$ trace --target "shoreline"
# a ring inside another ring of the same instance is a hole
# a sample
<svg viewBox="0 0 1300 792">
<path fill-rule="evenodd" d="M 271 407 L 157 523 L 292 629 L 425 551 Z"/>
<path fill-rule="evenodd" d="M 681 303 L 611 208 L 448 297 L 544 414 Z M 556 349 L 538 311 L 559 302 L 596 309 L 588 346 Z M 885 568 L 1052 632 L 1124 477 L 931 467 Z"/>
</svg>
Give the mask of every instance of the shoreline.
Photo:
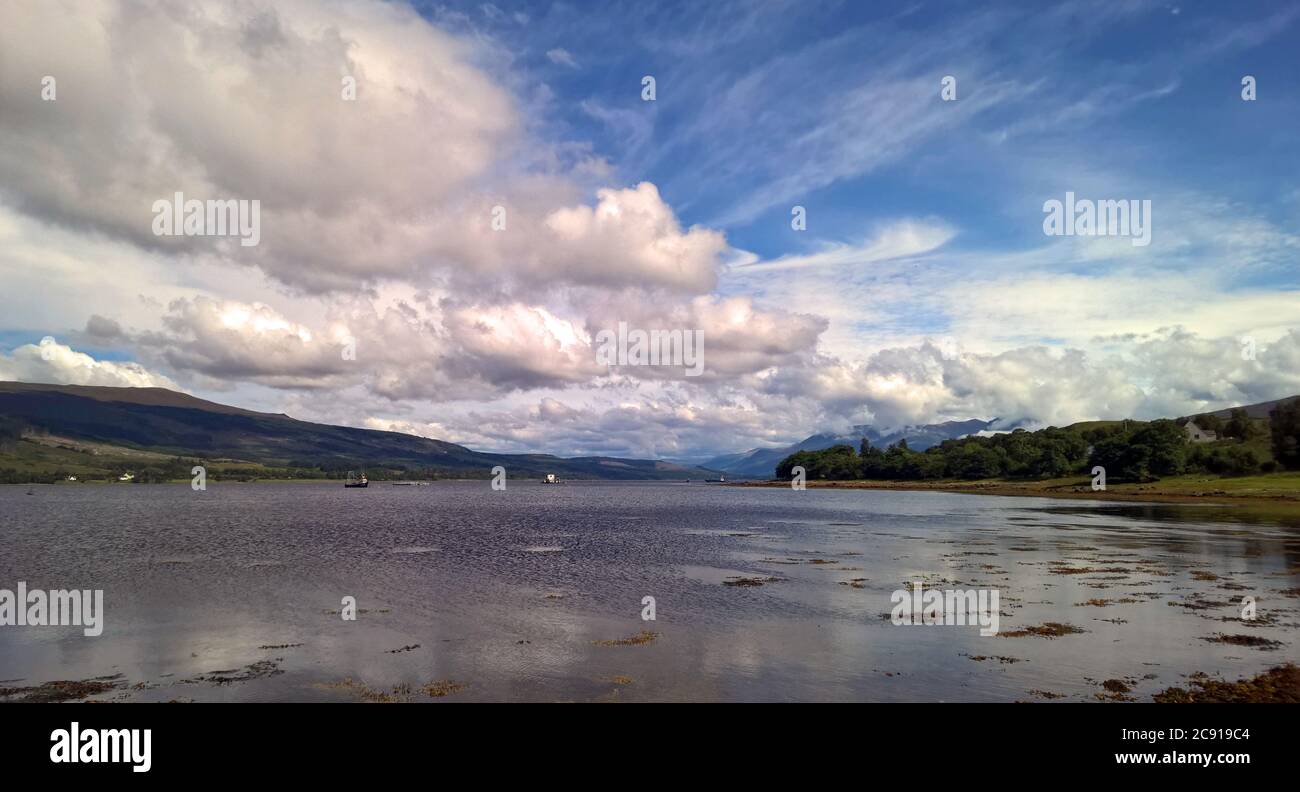
<svg viewBox="0 0 1300 792">
<path fill-rule="evenodd" d="M 1044 497 L 1062 499 L 1191 504 L 1216 504 L 1278 507 L 1300 513 L 1300 493 L 1271 494 L 1253 493 L 1235 494 L 1209 486 L 1197 491 L 1180 491 L 1175 488 L 1161 487 L 1161 482 L 1112 485 L 1103 491 L 1092 491 L 1089 479 L 1030 482 L 990 480 L 970 481 L 956 481 L 808 480 L 805 486 L 810 489 L 856 489 L 898 491 L 918 491 L 1022 497 Z M 790 482 L 778 480 L 727 481 L 728 486 L 747 487 L 789 488 Z M 1211 479 L 1206 484 L 1213 484 L 1220 480 Z"/>
<path fill-rule="evenodd" d="M 1041 497 L 1068 500 L 1090 500 L 1129 503 L 1211 504 L 1266 508 L 1300 517 L 1300 491 L 1288 487 L 1272 490 L 1239 489 L 1235 493 L 1213 485 L 1229 482 L 1252 483 L 1264 477 L 1245 479 L 1207 479 L 1196 477 L 1181 477 L 1143 484 L 1125 483 L 1110 485 L 1105 491 L 1092 491 L 1089 479 L 1060 479 L 1037 481 L 980 480 L 974 481 L 937 480 L 927 481 L 847 480 L 808 480 L 805 486 L 810 489 L 841 489 L 930 492 L 1017 497 Z M 227 480 L 209 480 L 208 486 L 274 484 L 341 484 L 344 479 L 307 479 L 260 478 L 249 481 Z M 22 487 L 115 486 L 138 486 L 134 483 L 97 480 L 86 480 L 77 482 L 15 483 L 0 486 Z M 429 481 L 371 481 L 373 488 L 392 485 L 423 486 L 460 482 L 485 482 L 488 478 L 448 478 Z M 779 480 L 735 480 L 714 483 L 710 486 L 736 487 L 788 488 L 791 482 Z M 676 479 L 637 479 L 637 483 L 683 483 Z M 597 479 L 574 479 L 566 482 L 572 484 L 608 481 Z M 189 484 L 189 478 L 151 484 Z M 524 482 L 541 483 L 532 478 Z"/>
</svg>

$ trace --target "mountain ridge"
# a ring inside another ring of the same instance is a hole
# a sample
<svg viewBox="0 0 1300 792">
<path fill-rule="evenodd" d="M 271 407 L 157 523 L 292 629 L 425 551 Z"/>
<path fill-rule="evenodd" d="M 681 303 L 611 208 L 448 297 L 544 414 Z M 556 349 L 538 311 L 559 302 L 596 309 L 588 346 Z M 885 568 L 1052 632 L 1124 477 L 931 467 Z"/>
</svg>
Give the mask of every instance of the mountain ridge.
<svg viewBox="0 0 1300 792">
<path fill-rule="evenodd" d="M 494 466 L 503 465 L 510 475 L 542 476 L 550 472 L 565 478 L 630 479 L 705 478 L 717 471 L 656 460 L 595 456 L 565 458 L 547 454 L 500 454 L 475 451 L 460 444 L 396 432 L 321 424 L 298 420 L 283 414 L 257 412 L 212 402 L 164 388 L 122 388 L 0 381 L 0 418 L 15 419 L 38 431 L 69 438 L 186 457 L 230 459 L 284 467 L 300 467 L 333 470 L 368 466 L 427 470 L 439 475 L 487 477 Z"/>
</svg>

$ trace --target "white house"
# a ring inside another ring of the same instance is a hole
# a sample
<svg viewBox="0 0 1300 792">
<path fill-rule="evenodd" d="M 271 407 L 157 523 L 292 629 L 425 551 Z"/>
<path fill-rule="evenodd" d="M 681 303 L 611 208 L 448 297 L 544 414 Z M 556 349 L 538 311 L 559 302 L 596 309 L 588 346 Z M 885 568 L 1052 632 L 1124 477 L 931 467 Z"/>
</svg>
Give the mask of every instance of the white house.
<svg viewBox="0 0 1300 792">
<path fill-rule="evenodd" d="M 1189 421 L 1184 425 L 1184 429 L 1187 434 L 1190 441 L 1196 443 L 1214 442 L 1218 439 L 1215 431 L 1200 428 L 1194 421 Z"/>
</svg>

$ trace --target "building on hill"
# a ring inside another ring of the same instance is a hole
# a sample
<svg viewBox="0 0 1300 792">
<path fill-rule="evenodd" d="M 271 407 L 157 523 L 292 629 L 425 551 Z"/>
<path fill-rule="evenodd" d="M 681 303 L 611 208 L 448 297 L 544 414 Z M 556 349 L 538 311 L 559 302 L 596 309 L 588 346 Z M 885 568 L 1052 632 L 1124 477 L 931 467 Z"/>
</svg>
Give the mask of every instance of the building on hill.
<svg viewBox="0 0 1300 792">
<path fill-rule="evenodd" d="M 1203 429 L 1193 421 L 1189 421 L 1184 425 L 1184 429 L 1190 441 L 1194 443 L 1200 443 L 1213 442 L 1218 439 L 1216 431 Z"/>
</svg>

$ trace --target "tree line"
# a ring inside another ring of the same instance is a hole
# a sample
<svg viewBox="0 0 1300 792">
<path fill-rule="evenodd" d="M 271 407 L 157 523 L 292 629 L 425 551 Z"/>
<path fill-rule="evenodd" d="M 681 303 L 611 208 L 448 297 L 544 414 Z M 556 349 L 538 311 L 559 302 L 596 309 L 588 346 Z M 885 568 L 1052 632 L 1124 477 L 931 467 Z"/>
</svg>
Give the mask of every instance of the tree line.
<svg viewBox="0 0 1300 792">
<path fill-rule="evenodd" d="M 1089 473 L 1094 466 L 1104 467 L 1109 481 L 1146 481 L 1187 473 L 1207 473 L 1234 476 L 1271 472 L 1282 469 L 1300 469 L 1300 398 L 1274 408 L 1267 421 L 1251 419 L 1244 410 L 1234 410 L 1226 420 L 1209 414 L 1192 418 L 1201 428 L 1215 430 L 1224 441 L 1209 443 L 1190 443 L 1183 421 L 1164 419 L 1149 422 L 1129 421 L 1037 430 L 1017 429 L 1011 432 L 951 439 L 923 451 L 910 450 L 905 439 L 882 450 L 863 438 L 857 450 L 845 443 L 821 450 L 795 452 L 779 462 L 774 473 L 778 479 L 791 479 L 793 468 L 801 465 L 809 479 L 851 480 L 1012 479 L 1047 479 Z"/>
</svg>

